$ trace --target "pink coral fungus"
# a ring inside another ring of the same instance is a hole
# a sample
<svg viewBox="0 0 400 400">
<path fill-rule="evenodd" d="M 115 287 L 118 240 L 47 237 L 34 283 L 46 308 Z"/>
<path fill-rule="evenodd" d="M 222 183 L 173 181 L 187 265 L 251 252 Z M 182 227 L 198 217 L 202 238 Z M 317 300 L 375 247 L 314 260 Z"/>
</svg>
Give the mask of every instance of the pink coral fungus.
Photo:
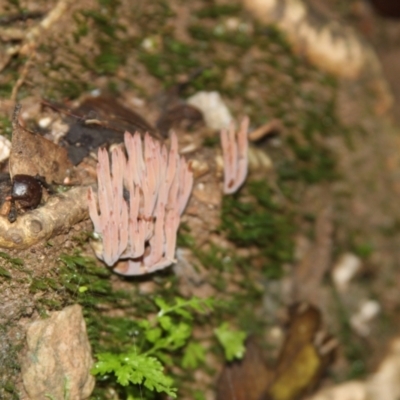
<svg viewBox="0 0 400 400">
<path fill-rule="evenodd" d="M 176 244 L 176 237 L 181 215 L 188 201 L 193 185 L 193 176 L 185 159 L 178 154 L 178 144 L 176 135 L 172 133 L 170 151 L 147 133 L 144 139 L 144 150 L 142 146 L 142 142 L 139 132 L 133 136 L 127 132 L 124 136 L 127 156 L 121 147 L 114 148 L 111 155 L 111 168 L 108 152 L 101 148 L 98 153 L 97 177 L 98 183 L 98 203 L 92 188 L 88 194 L 89 213 L 94 225 L 95 232 L 101 239 L 101 245 L 96 248 L 96 255 L 109 266 L 115 266 L 118 260 L 124 260 L 123 267 L 117 265 L 115 271 L 124 275 L 139 275 L 152 272 L 167 267 L 175 261 L 174 257 Z"/>
<path fill-rule="evenodd" d="M 224 194 L 231 194 L 236 192 L 243 183 L 246 178 L 248 169 L 248 138 L 247 134 L 249 123 L 249 118 L 245 117 L 242 121 L 238 132 L 236 133 L 234 124 L 232 121 L 228 129 L 221 129 L 221 143 L 223 152 L 224 170 Z"/>
</svg>

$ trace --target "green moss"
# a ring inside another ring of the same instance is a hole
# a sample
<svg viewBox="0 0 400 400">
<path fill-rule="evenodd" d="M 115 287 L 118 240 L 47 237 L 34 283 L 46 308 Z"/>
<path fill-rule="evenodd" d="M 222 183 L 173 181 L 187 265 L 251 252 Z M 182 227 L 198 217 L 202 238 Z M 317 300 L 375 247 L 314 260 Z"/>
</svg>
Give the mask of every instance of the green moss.
<svg viewBox="0 0 400 400">
<path fill-rule="evenodd" d="M 10 279 L 11 277 L 11 275 L 9 271 L 5 268 L 1 266 L 0 267 L 0 277 Z"/>
<path fill-rule="evenodd" d="M 188 45 L 169 36 L 164 36 L 163 39 L 162 50 L 156 53 L 149 53 L 142 50 L 139 54 L 139 59 L 144 65 L 149 73 L 162 81 L 167 86 L 176 83 L 176 77 L 180 74 L 189 73 L 194 69 L 200 66 L 200 63 L 195 55 L 195 50 Z"/>
<path fill-rule="evenodd" d="M 193 39 L 204 41 L 209 41 L 213 40 L 240 47 L 240 48 L 245 49 L 249 48 L 253 43 L 253 38 L 246 33 L 239 30 L 235 31 L 226 30 L 223 26 L 216 27 L 212 30 L 206 27 L 199 23 L 200 24 L 194 24 L 189 27 L 189 32 Z"/>
<path fill-rule="evenodd" d="M 292 163 L 288 162 L 278 170 L 281 180 L 302 180 L 309 184 L 314 184 L 323 181 L 330 181 L 336 179 L 338 176 L 335 169 L 336 165 L 335 159 L 331 152 L 322 145 L 316 143 L 310 139 L 311 144 L 300 145 L 296 139 L 292 136 L 288 136 L 287 143 L 293 151 L 296 157 L 296 162 Z"/>
<path fill-rule="evenodd" d="M 291 59 L 293 56 L 293 52 L 292 54 L 291 48 L 284 32 L 276 26 L 272 24 L 266 26 L 260 23 L 255 23 L 255 30 L 258 35 L 262 35 L 262 40 L 260 44 L 261 47 L 269 47 L 272 43 L 278 46 L 280 51 L 286 52 Z M 275 48 L 275 53 L 277 50 Z"/>
<path fill-rule="evenodd" d="M 354 333 L 349 321 L 350 321 L 350 316 L 348 311 L 340 299 L 340 297 L 337 292 L 333 288 L 333 295 L 335 302 L 337 319 L 339 324 L 339 330 L 337 334 L 341 344 L 344 354 L 349 365 L 349 367 L 346 371 L 348 375 L 340 378 L 345 380 L 360 379 L 366 376 L 367 370 L 367 355 L 365 351 L 365 345 Z"/>
<path fill-rule="evenodd" d="M 54 84 L 58 82 L 58 86 L 53 89 L 49 89 L 46 94 L 51 98 L 58 98 L 60 95 L 65 98 L 70 99 L 75 99 L 79 97 L 83 92 L 88 90 L 88 82 L 84 82 L 80 80 L 69 80 L 65 78 L 59 80 L 54 78 L 53 83 Z"/>
<path fill-rule="evenodd" d="M 110 8 L 114 7 L 121 2 L 118 0 L 98 0 L 99 5 L 106 8 Z"/>
<path fill-rule="evenodd" d="M 81 13 L 77 12 L 76 11 L 73 15 L 73 19 L 75 23 L 76 27 L 76 29 L 74 33 L 73 34 L 76 45 L 77 44 L 79 43 L 81 38 L 86 36 L 89 32 L 89 27 L 87 19 Z"/>
<path fill-rule="evenodd" d="M 211 30 L 204 26 L 200 24 L 194 24 L 190 26 L 188 30 L 192 38 L 197 40 L 204 41 L 208 41 L 212 39 L 213 38 L 213 34 Z"/>
<path fill-rule="evenodd" d="M 21 271 L 25 271 L 24 264 L 23 260 L 19 258 L 15 258 L 6 253 L 1 251 L 0 254 L 0 277 L 9 279 L 13 278 L 11 273 L 13 269 L 15 269 Z"/>
<path fill-rule="evenodd" d="M 82 305 L 87 324 L 89 336 L 94 353 L 105 352 L 121 353 L 132 348 L 132 342 L 140 347 L 140 327 L 137 322 L 141 319 L 146 319 L 157 311 L 155 307 L 152 295 L 138 293 L 138 283 L 144 280 L 151 280 L 156 286 L 155 293 L 166 302 L 171 302 L 179 293 L 177 277 L 169 270 L 141 278 L 112 278 L 129 281 L 131 285 L 124 285 L 125 290 L 116 290 L 112 288 L 110 270 L 105 267 L 99 267 L 96 261 L 77 253 L 70 255 L 61 255 L 60 264 L 56 272 L 61 284 L 55 292 L 64 291 L 66 303 L 77 302 Z M 193 320 L 193 324 L 199 327 L 204 325 L 204 329 L 208 329 L 212 326 L 217 326 L 223 321 L 231 319 L 233 308 L 237 311 L 239 303 L 241 311 L 234 323 L 246 330 L 261 331 L 262 321 L 254 317 L 254 304 L 261 302 L 263 291 L 255 287 L 255 283 L 246 277 L 253 270 L 247 265 L 248 260 L 243 260 L 216 246 L 211 246 L 210 251 L 197 253 L 209 269 L 209 278 L 211 282 L 218 282 L 225 288 L 230 279 L 236 276 L 235 272 L 242 271 L 241 276 L 237 283 L 241 288 L 240 293 L 226 293 L 222 290 L 222 297 L 228 297 L 217 307 L 214 316 L 201 316 Z M 129 391 L 123 390 L 107 377 L 98 379 L 92 398 L 105 399 L 107 391 L 112 388 L 125 399 Z M 190 380 L 184 371 L 180 372 L 175 369 L 174 377 L 179 387 L 182 381 L 181 391 L 189 390 L 186 385 Z M 179 242 L 191 246 L 195 243 L 188 233 L 187 227 L 182 226 Z M 167 359 L 163 360 L 167 365 L 178 365 L 183 354 L 178 352 Z M 115 310 L 123 311 L 123 316 L 117 316 L 103 310 Z M 144 398 L 152 400 L 153 396 L 149 391 Z M 48 306 L 58 306 L 50 301 L 45 304 Z"/>
<path fill-rule="evenodd" d="M 196 78 L 192 80 L 191 85 L 191 94 L 201 90 L 211 89 L 215 89 L 220 87 L 222 80 L 223 82 L 224 72 L 225 68 L 220 66 L 214 65 L 213 67 L 207 68 L 203 70 L 201 74 L 199 74 Z"/>
<path fill-rule="evenodd" d="M 124 58 L 121 53 L 117 52 L 112 44 L 108 42 L 102 42 L 101 54 L 95 57 L 95 71 L 99 74 L 114 74 L 119 66 L 124 63 Z"/>
<path fill-rule="evenodd" d="M 162 79 L 167 74 L 167 70 L 165 66 L 161 63 L 162 59 L 160 54 L 154 54 L 144 53 L 145 52 L 141 53 L 139 59 L 145 66 L 150 74 L 160 79 Z"/>
<path fill-rule="evenodd" d="M 120 27 L 113 18 L 115 16 L 115 12 L 109 13 L 110 12 L 104 13 L 97 9 L 91 10 L 85 10 L 80 13 L 89 20 L 93 21 L 97 30 L 102 34 L 103 34 L 111 39 L 116 39 L 116 33 L 119 27 Z"/>
<path fill-rule="evenodd" d="M 58 273 L 60 277 L 60 284 L 65 292 L 68 302 L 76 302 L 82 305 L 87 324 L 89 338 L 93 347 L 94 351 L 98 352 L 104 348 L 109 349 L 117 346 L 118 340 L 124 339 L 119 343 L 122 347 L 130 337 L 127 327 L 127 320 L 122 318 L 114 318 L 102 315 L 101 306 L 113 308 L 126 308 L 128 304 L 122 304 L 124 300 L 128 298 L 127 294 L 118 292 L 113 292 L 110 280 L 110 272 L 108 268 L 97 266 L 96 261 L 90 258 L 84 257 L 78 253 L 70 255 L 65 254 L 60 257 L 60 264 Z M 122 329 L 124 332 L 125 336 L 116 334 Z"/>
<path fill-rule="evenodd" d="M 21 6 L 21 5 L 19 0 L 6 0 L 9 5 L 13 7 L 15 7 L 15 9 L 19 12 L 20 12 L 24 9 Z"/>
<path fill-rule="evenodd" d="M 16 258 L 12 257 L 8 254 L 4 252 L 0 252 L 0 257 L 9 262 L 11 265 L 16 266 L 23 266 L 24 264 L 23 260 L 19 258 Z"/>
<path fill-rule="evenodd" d="M 120 352 L 127 346 L 132 346 L 132 337 L 137 329 L 135 318 L 148 315 L 156 311 L 150 296 L 138 295 L 135 282 L 148 279 L 154 280 L 159 288 L 157 294 L 167 299 L 172 298 L 177 293 L 173 278 L 168 272 L 143 278 L 119 278 L 131 282 L 130 288 L 123 290 L 113 290 L 111 283 L 111 273 L 109 268 L 98 265 L 96 260 L 82 256 L 78 253 L 70 255 L 61 255 L 60 260 L 60 268 L 58 272 L 61 279 L 61 285 L 68 294 L 71 301 L 77 302 L 83 306 L 88 325 L 88 330 L 91 342 L 97 352 L 119 349 Z M 125 317 L 112 317 L 104 314 L 101 310 L 105 308 L 124 310 Z"/>
<path fill-rule="evenodd" d="M 202 145 L 205 147 L 214 148 L 220 144 L 220 140 L 218 136 L 216 135 L 214 136 L 209 136 L 204 138 L 203 141 Z"/>
<path fill-rule="evenodd" d="M 226 234 L 228 239 L 235 243 L 239 247 L 245 248 L 250 246 L 254 246 L 258 248 L 261 256 L 264 260 L 264 271 L 265 275 L 271 278 L 277 278 L 281 276 L 283 264 L 292 260 L 293 256 L 293 238 L 294 230 L 293 217 L 290 212 L 286 211 L 274 201 L 272 191 L 264 181 L 254 181 L 248 183 L 249 192 L 252 196 L 250 200 L 243 201 L 243 194 L 237 194 L 233 196 L 225 196 L 223 200 L 221 220 L 221 229 Z"/>
<path fill-rule="evenodd" d="M 0 97 L 5 98 L 11 97 L 10 96 L 15 82 L 11 79 L 8 80 L 8 81 L 0 83 Z"/>
<path fill-rule="evenodd" d="M 240 5 L 236 4 L 220 4 L 222 5 L 214 4 L 208 4 L 200 10 L 195 13 L 196 16 L 200 18 L 212 18 L 216 19 L 224 16 L 228 16 L 237 15 L 241 9 Z"/>
<path fill-rule="evenodd" d="M 354 247 L 354 253 L 364 260 L 366 260 L 371 257 L 375 249 L 373 244 L 369 242 L 365 242 L 359 244 Z"/>
<path fill-rule="evenodd" d="M 10 119 L 9 118 L 0 116 L 0 135 L 1 135 L 11 140 L 12 130 L 12 124 Z"/>
<path fill-rule="evenodd" d="M 9 333 L 8 335 L 9 329 L 16 329 L 18 332 L 18 327 L 8 325 L 6 326 L 0 326 L 0 337 L 2 341 L 1 345 L 0 360 L 0 398 L 10 400 L 18 400 L 20 397 L 17 389 L 13 381 L 13 377 L 18 375 L 20 373 L 19 354 L 23 346 L 24 334 L 17 341 L 14 336 L 11 344 Z"/>
<path fill-rule="evenodd" d="M 232 258 L 230 252 L 210 242 L 209 248 L 206 250 L 193 249 L 194 253 L 202 264 L 208 269 L 214 272 L 216 271 L 221 272 L 227 271 L 232 273 L 233 271 L 234 260 Z"/>
<path fill-rule="evenodd" d="M 97 44 L 100 51 L 98 55 L 94 58 L 94 63 L 89 63 L 86 59 L 86 66 L 98 74 L 106 74 L 110 75 L 114 74 L 119 66 L 125 63 L 127 52 L 127 48 L 133 44 L 126 42 L 121 38 L 119 34 L 125 32 L 125 27 L 121 25 L 117 22 L 117 13 L 119 2 L 102 2 L 103 9 L 97 9 L 85 10 L 74 16 L 77 23 L 77 29 L 75 32 L 75 39 L 79 41 L 79 38 L 87 34 L 88 24 L 93 24 Z M 106 12 L 101 11 L 106 10 Z"/>
<path fill-rule="evenodd" d="M 233 196 L 227 196 L 223 199 L 220 233 L 225 236 L 234 243 L 237 249 L 251 247 L 254 251 L 250 257 L 238 257 L 235 250 L 231 248 L 223 248 L 211 242 L 199 249 L 187 226 L 182 226 L 179 232 L 178 241 L 178 246 L 188 247 L 197 258 L 203 267 L 207 268 L 207 282 L 216 288 L 222 300 L 221 306 L 215 310 L 215 322 L 234 320 L 237 325 L 248 332 L 262 335 L 265 329 L 266 320 L 255 317 L 256 310 L 259 306 L 264 295 L 264 288 L 260 285 L 265 278 L 278 278 L 282 276 L 282 266 L 293 259 L 293 240 L 294 228 L 293 213 L 278 204 L 274 198 L 272 190 L 263 182 L 247 182 L 245 189 Z"/>
<path fill-rule="evenodd" d="M 169 270 L 164 271 L 147 277 L 121 278 L 113 277 L 126 282 L 124 290 L 116 290 L 112 288 L 110 270 L 105 267 L 99 267 L 96 261 L 76 253 L 72 255 L 61 255 L 60 260 L 60 266 L 57 273 L 61 280 L 61 284 L 69 298 L 69 302 L 77 302 L 83 306 L 90 341 L 94 353 L 109 352 L 120 354 L 124 352 L 132 351 L 132 343 L 141 348 L 144 339 L 140 333 L 143 329 L 141 324 L 157 312 L 153 296 L 138 292 L 138 282 L 150 279 L 156 286 L 155 294 L 165 302 L 173 304 L 178 293 L 176 276 Z M 106 392 L 113 389 L 123 398 L 127 398 L 128 393 L 139 395 L 131 388 L 123 389 L 107 376 L 98 378 L 95 391 L 91 398 L 102 399 L 107 398 Z M 180 360 L 183 354 L 178 351 L 163 359 L 166 366 L 173 365 L 180 365 Z M 193 374 L 189 371 L 180 371 L 175 378 L 178 384 L 181 380 L 188 381 L 186 374 Z M 193 318 L 193 324 L 209 322 L 209 318 L 205 316 Z M 118 310 L 123 312 L 124 316 L 116 316 L 106 310 Z M 155 398 L 150 392 L 146 392 L 146 399 Z"/>
<path fill-rule="evenodd" d="M 39 278 L 33 278 L 31 282 L 30 288 L 30 292 L 33 294 L 38 292 L 38 291 L 57 290 L 59 289 L 59 282 L 55 279 L 52 277 L 41 277 Z"/>
</svg>

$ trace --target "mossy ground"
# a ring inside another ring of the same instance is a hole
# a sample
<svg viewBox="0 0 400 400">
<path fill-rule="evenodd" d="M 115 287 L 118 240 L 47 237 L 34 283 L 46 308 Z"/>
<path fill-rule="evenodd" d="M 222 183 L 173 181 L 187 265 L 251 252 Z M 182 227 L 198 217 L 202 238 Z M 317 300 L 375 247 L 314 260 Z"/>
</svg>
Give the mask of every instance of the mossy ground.
<svg viewBox="0 0 400 400">
<path fill-rule="evenodd" d="M 249 115 L 254 127 L 278 117 L 284 126 L 279 138 L 255 144 L 273 159 L 274 171 L 254 174 L 238 194 L 224 198 L 221 207 L 221 224 L 213 234 L 219 235 L 224 245 L 213 242 L 198 245 L 195 233 L 182 227 L 178 245 L 191 249 L 197 264 L 207 270 L 207 282 L 226 304 L 217 309 L 209 320 L 195 319 L 197 329 L 211 329 L 227 319 L 241 328 L 265 338 L 268 327 L 277 323 L 276 311 L 289 302 L 280 290 L 270 293 L 271 283 L 287 277 L 298 262 L 295 255 L 296 237 L 305 236 L 314 244 L 315 224 L 323 202 L 331 204 L 335 211 L 332 259 L 344 251 L 353 251 L 363 258 L 365 266 L 363 279 L 359 282 L 363 294 L 381 298 L 382 282 L 374 268 L 381 262 L 379 269 L 386 277 L 400 262 L 395 251 L 382 257 L 390 236 L 391 245 L 398 242 L 399 226 L 386 219 L 400 220 L 393 216 L 395 200 L 392 188 L 370 187 L 388 174 L 386 169 L 372 175 L 364 164 L 370 162 L 376 170 L 388 158 L 383 149 L 393 143 L 390 132 L 379 140 L 373 129 L 382 129 L 381 123 L 370 114 L 360 123 L 344 124 L 338 111 L 343 85 L 333 77 L 317 70 L 292 53 L 284 38 L 275 27 L 259 25 L 245 13 L 239 3 L 226 4 L 205 0 L 189 2 L 157 0 L 147 5 L 141 2 L 99 0 L 78 2 L 52 31 L 51 37 L 42 37 L 38 46 L 36 60 L 18 94 L 18 99 L 46 97 L 58 101 L 73 100 L 93 89 L 99 89 L 118 97 L 129 91 L 147 102 L 152 117 L 159 111 L 159 98 L 171 87 L 197 70 L 202 70 L 181 93 L 185 97 L 200 90 L 218 90 L 235 116 Z M 49 242 L 45 251 L 51 269 L 36 268 L 26 253 L 6 255 L 0 267 L 0 281 L 3 288 L 24 286 L 32 298 L 28 315 L 47 313 L 78 301 L 83 307 L 94 352 L 107 351 L 121 352 L 135 340 L 136 321 L 155 313 L 154 296 L 161 296 L 168 301 L 180 295 L 180 280 L 171 269 L 143 278 L 118 278 L 88 255 L 88 235 L 67 239 L 68 245 L 56 251 Z M 340 379 L 363 375 L 368 369 L 368 361 L 361 349 L 361 341 L 351 330 L 345 300 L 333 295 L 331 304 L 322 305 L 323 310 L 334 310 L 329 324 L 336 332 L 344 349 L 345 371 L 338 374 Z M 0 82 L 0 99 L 9 97 L 25 59 L 17 56 L 3 72 Z M 194 372 L 174 369 L 184 397 L 196 387 Z M 108 398 L 111 389 L 124 395 L 114 381 L 98 380 L 93 399 Z M 8 1 L 0 13 L 8 13 L 31 7 L 30 2 Z M 388 295 L 381 303 L 389 305 L 383 314 L 387 322 L 400 304 Z M 6 356 L 3 366 L 17 372 L 15 349 Z M 10 121 L 6 115 L 0 115 L 0 133 L 10 136 Z M 11 374 L 3 394 L 16 399 Z M 390 324 L 379 324 L 373 332 L 384 332 L 387 338 L 392 330 Z M 362 201 L 366 202 L 367 212 L 354 215 L 353 209 Z M 215 374 L 215 365 L 204 364 L 207 376 Z M 208 145 L 215 145 L 217 141 L 207 138 Z M 148 283 L 152 287 L 149 292 L 142 290 Z M 266 302 L 273 305 L 273 310 L 264 308 Z M 374 214 L 373 224 L 365 217 Z M 356 108 L 362 115 L 364 103 Z M 375 149 L 383 150 L 373 159 Z M 221 364 L 222 355 L 215 350 Z"/>
</svg>

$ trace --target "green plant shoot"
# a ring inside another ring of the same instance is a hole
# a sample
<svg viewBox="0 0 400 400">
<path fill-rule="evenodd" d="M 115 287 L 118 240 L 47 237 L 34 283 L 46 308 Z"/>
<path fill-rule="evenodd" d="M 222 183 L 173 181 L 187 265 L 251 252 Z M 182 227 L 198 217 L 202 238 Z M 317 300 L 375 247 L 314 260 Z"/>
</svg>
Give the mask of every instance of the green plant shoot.
<svg viewBox="0 0 400 400">
<path fill-rule="evenodd" d="M 229 324 L 225 322 L 218 327 L 214 331 L 217 338 L 224 350 L 226 360 L 231 361 L 235 359 L 240 359 L 243 357 L 245 350 L 244 342 L 246 338 L 246 333 L 242 331 L 238 330 L 234 330 L 230 329 Z"/>
</svg>

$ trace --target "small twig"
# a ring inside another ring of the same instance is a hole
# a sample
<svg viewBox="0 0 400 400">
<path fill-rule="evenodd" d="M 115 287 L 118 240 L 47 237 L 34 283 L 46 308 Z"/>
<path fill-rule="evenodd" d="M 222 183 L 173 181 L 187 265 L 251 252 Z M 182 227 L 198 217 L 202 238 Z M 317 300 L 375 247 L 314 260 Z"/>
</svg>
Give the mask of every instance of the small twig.
<svg viewBox="0 0 400 400">
<path fill-rule="evenodd" d="M 0 26 L 9 25 L 15 22 L 20 21 L 25 21 L 29 19 L 37 19 L 43 17 L 44 13 L 40 12 L 26 12 L 24 13 L 18 13 L 0 17 Z"/>
<path fill-rule="evenodd" d="M 282 129 L 282 125 L 281 121 L 277 119 L 274 119 L 269 122 L 268 123 L 263 125 L 250 133 L 249 133 L 248 137 L 250 141 L 257 141 L 267 136 L 269 136 L 275 133 L 279 133 Z"/>
<path fill-rule="evenodd" d="M 20 103 L 17 103 L 15 106 L 12 117 L 12 127 L 13 131 L 17 129 L 18 129 L 19 125 L 19 115 L 22 107 Z"/>
<path fill-rule="evenodd" d="M 48 107 L 57 112 L 69 116 L 78 120 L 82 120 L 86 119 L 84 117 L 73 113 L 68 110 L 63 109 L 55 104 L 53 104 L 50 102 L 46 100 L 41 100 L 41 104 L 45 107 Z"/>
<path fill-rule="evenodd" d="M 87 126 L 98 126 L 103 128 L 106 129 L 112 130 L 119 133 L 124 133 L 126 130 L 119 129 L 111 126 L 106 123 L 106 122 L 96 119 L 88 119 L 80 118 L 83 120 L 83 124 Z"/>
<path fill-rule="evenodd" d="M 24 65 L 21 73 L 19 77 L 12 90 L 11 97 L 9 98 L 13 101 L 15 101 L 16 100 L 19 88 L 23 85 L 35 57 L 35 50 L 33 50 L 30 55 L 28 60 L 27 61 Z"/>
</svg>

